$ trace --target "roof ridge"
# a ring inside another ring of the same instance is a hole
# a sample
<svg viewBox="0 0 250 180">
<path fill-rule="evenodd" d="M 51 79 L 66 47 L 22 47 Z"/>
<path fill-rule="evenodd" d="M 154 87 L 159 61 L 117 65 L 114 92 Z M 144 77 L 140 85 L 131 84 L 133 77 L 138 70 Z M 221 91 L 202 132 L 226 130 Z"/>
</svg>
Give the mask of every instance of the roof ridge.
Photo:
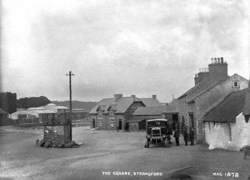
<svg viewBox="0 0 250 180">
<path fill-rule="evenodd" d="M 242 76 L 237 73 L 232 74 L 234 75 L 228 76 L 231 77 L 235 75 L 236 75 L 245 80 L 250 81 L 248 79 Z"/>
</svg>

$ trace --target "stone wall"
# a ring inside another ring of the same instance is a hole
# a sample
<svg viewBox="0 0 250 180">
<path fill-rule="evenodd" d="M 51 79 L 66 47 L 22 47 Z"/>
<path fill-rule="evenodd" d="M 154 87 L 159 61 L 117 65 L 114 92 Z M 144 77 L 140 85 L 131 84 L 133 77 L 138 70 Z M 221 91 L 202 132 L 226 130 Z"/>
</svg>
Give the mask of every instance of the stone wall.
<svg viewBox="0 0 250 180">
<path fill-rule="evenodd" d="M 44 133 L 43 138 L 39 143 L 40 146 L 49 147 L 74 147 L 79 146 L 73 141 L 72 140 L 72 127 L 70 121 L 69 123 L 69 118 L 68 113 L 59 113 L 55 114 L 44 114 L 41 116 L 44 127 Z"/>
<path fill-rule="evenodd" d="M 50 141 L 54 144 L 63 144 L 67 142 L 67 138 L 65 138 L 65 128 L 67 127 L 63 126 L 44 126 L 44 140 L 46 141 Z"/>
</svg>

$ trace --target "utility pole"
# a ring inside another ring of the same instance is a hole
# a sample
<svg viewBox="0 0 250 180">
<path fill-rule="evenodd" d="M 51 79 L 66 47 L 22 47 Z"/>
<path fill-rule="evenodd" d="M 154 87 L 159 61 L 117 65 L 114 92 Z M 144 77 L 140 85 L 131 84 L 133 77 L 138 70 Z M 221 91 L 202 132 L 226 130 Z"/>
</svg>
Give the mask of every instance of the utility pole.
<svg viewBox="0 0 250 180">
<path fill-rule="evenodd" d="M 69 73 L 66 74 L 66 76 L 69 76 L 69 99 L 70 107 L 69 118 L 69 122 L 68 122 L 70 126 L 70 141 L 72 141 L 72 86 L 71 79 L 73 75 L 74 77 L 74 75 L 70 70 Z"/>
</svg>

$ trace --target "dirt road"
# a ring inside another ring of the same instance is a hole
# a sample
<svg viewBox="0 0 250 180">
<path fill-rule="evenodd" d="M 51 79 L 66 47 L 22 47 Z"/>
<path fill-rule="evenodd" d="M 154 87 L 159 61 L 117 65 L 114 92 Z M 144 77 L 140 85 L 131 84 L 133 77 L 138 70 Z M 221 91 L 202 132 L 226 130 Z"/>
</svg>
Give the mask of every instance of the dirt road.
<svg viewBox="0 0 250 180">
<path fill-rule="evenodd" d="M 145 134 L 142 132 L 130 132 L 100 131 L 92 130 L 87 127 L 75 127 L 73 130 L 73 138 L 76 142 L 81 143 L 80 148 L 64 149 L 42 148 L 35 146 L 35 140 L 41 137 L 42 130 L 36 129 L 23 129 L 8 127 L 0 127 L 0 156 L 1 160 L 0 169 L 0 178 L 17 179 L 167 179 L 171 177 L 185 176 L 189 176 L 193 179 L 237 179 L 235 173 L 239 174 L 238 179 L 246 179 L 250 174 L 250 160 L 243 160 L 243 154 L 240 152 L 231 152 L 220 150 L 209 151 L 206 146 L 197 145 L 193 146 L 173 146 L 168 148 L 160 147 L 155 147 L 147 149 L 144 148 Z M 228 172 L 232 175 L 226 176 Z"/>
</svg>

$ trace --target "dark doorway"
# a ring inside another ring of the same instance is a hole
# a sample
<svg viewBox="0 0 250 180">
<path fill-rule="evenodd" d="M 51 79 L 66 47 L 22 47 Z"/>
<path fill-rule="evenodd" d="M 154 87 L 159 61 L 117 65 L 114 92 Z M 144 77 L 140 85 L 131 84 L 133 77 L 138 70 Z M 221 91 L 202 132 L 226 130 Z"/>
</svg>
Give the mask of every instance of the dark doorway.
<svg viewBox="0 0 250 180">
<path fill-rule="evenodd" d="M 194 116 L 193 112 L 189 112 L 189 117 L 191 122 L 190 123 L 192 128 L 195 128 L 194 117 Z"/>
<path fill-rule="evenodd" d="M 173 129 L 176 130 L 178 127 L 179 129 L 178 115 L 178 113 L 174 113 L 176 114 L 172 114 L 173 125 Z"/>
<path fill-rule="evenodd" d="M 183 133 L 185 125 L 185 120 L 184 116 L 181 116 L 181 132 Z"/>
<path fill-rule="evenodd" d="M 95 119 L 92 119 L 92 127 L 95 128 Z"/>
<path fill-rule="evenodd" d="M 146 128 L 146 120 L 145 119 L 140 121 L 139 122 L 139 130 L 145 130 Z"/>
<path fill-rule="evenodd" d="M 129 123 L 127 121 L 125 124 L 125 131 L 129 131 Z"/>
<path fill-rule="evenodd" d="M 119 119 L 118 126 L 118 130 L 122 130 L 122 121 L 123 120 Z"/>
</svg>

